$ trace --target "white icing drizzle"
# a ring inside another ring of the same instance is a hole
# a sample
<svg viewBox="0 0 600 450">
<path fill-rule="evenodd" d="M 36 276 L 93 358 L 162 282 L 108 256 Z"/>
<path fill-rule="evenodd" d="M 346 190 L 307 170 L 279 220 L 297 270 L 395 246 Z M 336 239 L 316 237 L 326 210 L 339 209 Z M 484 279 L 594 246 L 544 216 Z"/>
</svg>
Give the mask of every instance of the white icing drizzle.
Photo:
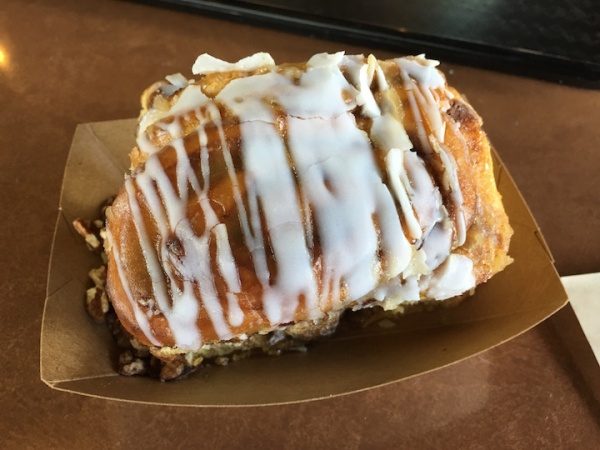
<svg viewBox="0 0 600 450">
<path fill-rule="evenodd" d="M 409 196 L 408 191 L 412 190 L 404 166 L 404 151 L 397 148 L 392 148 L 385 157 L 386 169 L 395 195 L 402 209 L 404 219 L 410 232 L 412 239 L 415 240 L 422 238 L 422 231 L 417 217 L 413 209 Z"/>
<path fill-rule="evenodd" d="M 172 257 L 167 249 L 167 239 L 170 227 L 168 219 L 163 212 L 161 200 L 153 185 L 153 179 L 149 174 L 153 172 L 162 172 L 152 168 L 152 163 L 156 158 L 152 157 L 148 160 L 149 166 L 144 173 L 140 174 L 135 180 L 145 198 L 148 208 L 155 220 L 161 237 L 156 249 L 153 244 L 144 224 L 132 179 L 126 180 L 126 189 L 139 240 L 151 279 L 154 296 L 160 310 L 167 320 L 177 345 L 183 348 L 194 348 L 201 343 L 200 335 L 195 324 L 198 311 L 198 305 L 190 282 L 191 278 L 182 264 Z M 184 286 L 182 291 L 177 286 L 173 270 L 179 270 L 184 280 Z M 169 280 L 171 291 L 170 298 L 167 289 L 165 274 Z M 160 177 L 159 184 L 165 185 L 164 177 Z"/>
<path fill-rule="evenodd" d="M 306 246 L 303 225 L 292 175 L 286 156 L 283 142 L 277 130 L 273 124 L 257 121 L 249 121 L 241 124 L 242 152 L 248 191 L 254 198 L 251 203 L 259 203 L 264 215 L 274 257 L 277 264 L 277 276 L 267 284 L 263 285 L 263 299 L 264 311 L 269 321 L 273 324 L 292 321 L 298 305 L 299 296 L 304 295 L 308 311 L 314 311 L 316 307 L 317 289 L 309 253 Z M 258 209 L 254 207 L 251 211 L 252 220 L 260 229 L 260 219 Z"/>
<path fill-rule="evenodd" d="M 471 259 L 451 252 L 453 230 L 440 193 L 421 158 L 416 154 L 403 126 L 383 100 L 379 103 L 371 87 L 375 80 L 382 94 L 391 87 L 374 56 L 346 56 L 341 53 L 313 55 L 298 81 L 274 70 L 230 81 L 212 101 L 182 76 L 169 76 L 168 81 L 183 90 L 168 112 L 142 119 L 137 145 L 150 156 L 141 172 L 126 180 L 126 192 L 157 303 L 168 322 L 179 348 L 198 348 L 202 342 L 196 323 L 199 312 L 196 290 L 219 339 L 230 339 L 245 319 L 237 297 L 242 288 L 226 225 L 220 222 L 209 201 L 209 163 L 208 138 L 203 126 L 211 122 L 216 128 L 244 239 L 263 292 L 263 311 L 272 326 L 292 322 L 303 298 L 306 317 L 316 319 L 343 303 L 362 302 L 371 297 L 385 302 L 385 308 L 393 308 L 403 302 L 417 301 L 424 295 L 440 299 L 457 295 L 475 286 Z M 443 145 L 445 126 L 434 89 L 445 84 L 433 61 L 421 57 L 396 59 L 402 75 L 424 155 L 438 154 L 444 170 L 442 187 L 451 193 L 456 212 L 458 241 L 463 241 L 466 234 L 456 163 Z M 169 179 L 144 131 L 146 126 L 171 114 L 176 118 L 168 124 L 158 124 L 173 137 L 171 144 L 177 156 L 174 182 Z M 268 54 L 257 54 L 231 64 L 204 54 L 197 59 L 193 69 L 196 74 L 234 70 L 248 71 L 275 64 Z M 239 118 L 241 155 L 247 203 L 246 209 L 217 102 Z M 200 122 L 198 133 L 201 185 L 185 150 L 178 116 L 193 111 Z M 194 192 L 203 214 L 205 227 L 198 236 L 186 214 L 190 189 Z M 216 266 L 226 286 L 227 313 L 223 310 L 215 285 L 209 248 L 212 238 L 216 247 Z M 136 193 L 136 183 L 159 232 L 158 244 L 154 246 L 146 228 Z M 358 128 L 352 111 L 357 107 L 373 122 L 368 134 Z M 320 245 L 321 285 L 317 285 L 311 253 L 317 239 Z M 388 186 L 378 171 L 370 139 L 383 153 Z M 272 253 L 277 272 L 270 273 L 267 263 L 267 246 Z M 428 137 L 420 111 L 424 111 L 433 134 Z M 284 122 L 275 113 L 280 109 L 285 111 Z M 282 137 L 281 126 L 286 126 L 286 142 Z M 171 249 L 174 238 L 181 251 Z M 116 254 L 117 266 L 122 271 L 121 262 Z"/>
<path fill-rule="evenodd" d="M 298 305 L 298 296 L 303 295 L 309 316 L 316 316 L 320 313 L 317 302 L 317 289 L 309 253 L 307 248 L 304 229 L 292 175 L 286 155 L 285 146 L 276 127 L 272 111 L 262 100 L 267 94 L 280 100 L 285 100 L 282 90 L 293 90 L 294 85 L 287 77 L 274 73 L 235 80 L 228 84 L 216 98 L 222 102 L 241 119 L 242 151 L 250 210 L 250 218 L 255 234 L 262 240 L 261 226 L 258 205 L 259 200 L 266 222 L 272 248 L 277 265 L 277 276 L 275 280 L 259 276 L 263 285 L 263 301 L 265 314 L 272 324 L 292 321 Z M 313 109 L 307 113 L 305 105 L 314 108 L 309 99 L 292 99 L 287 105 L 281 102 L 290 114 L 311 114 Z M 264 249 L 264 241 L 255 247 Z"/>
<path fill-rule="evenodd" d="M 445 123 L 442 118 L 439 103 L 434 97 L 431 90 L 421 85 L 415 85 L 415 87 L 411 92 L 416 98 L 420 107 L 425 113 L 434 136 L 440 142 L 444 142 L 445 136 Z"/>
<path fill-rule="evenodd" d="M 170 308 L 166 288 L 163 277 L 161 266 L 153 247 L 150 237 L 147 233 L 139 203 L 137 201 L 135 189 L 132 179 L 130 178 L 125 181 L 125 188 L 134 222 L 150 278 L 153 288 L 155 299 L 161 311 L 168 311 Z M 150 209 L 160 208 L 160 201 L 157 196 L 151 196 L 147 195 L 146 200 Z M 163 217 L 154 216 L 161 227 L 164 226 L 162 221 Z M 143 182 L 144 178 L 139 177 L 137 183 Z"/>
<path fill-rule="evenodd" d="M 275 65 L 273 58 L 267 53 L 258 53 L 241 59 L 235 63 L 230 63 L 214 57 L 208 54 L 204 53 L 197 58 L 192 68 L 192 73 L 196 75 L 218 72 L 235 71 L 233 70 L 244 71 L 252 71 L 265 66 L 270 67 Z"/>
<path fill-rule="evenodd" d="M 228 238 L 227 229 L 224 224 L 220 223 L 213 228 L 213 232 L 216 238 L 217 252 L 217 260 L 219 269 L 228 287 L 228 291 L 232 293 L 239 293 L 241 289 L 241 286 L 235 261 L 231 249 Z"/>
<path fill-rule="evenodd" d="M 403 153 L 404 161 L 404 167 L 406 170 L 407 176 L 410 181 L 410 186 L 406 185 L 412 203 L 420 223 L 422 230 L 422 235 L 426 236 L 435 225 L 447 215 L 444 210 L 441 194 L 435 185 L 422 159 L 415 152 L 412 151 Z"/>
<path fill-rule="evenodd" d="M 242 151 L 245 168 L 251 174 L 260 168 L 265 172 L 261 175 L 247 178 L 257 181 L 271 177 L 274 172 L 289 173 L 289 166 L 284 157 L 284 147 L 278 131 L 271 125 L 275 120 L 270 109 L 263 101 L 264 97 L 275 98 L 288 114 L 288 140 L 303 192 L 314 211 L 323 253 L 324 276 L 321 297 L 321 302 L 333 296 L 333 303 L 338 302 L 340 284 L 344 281 L 351 299 L 359 297 L 373 289 L 376 283 L 376 255 L 379 239 L 371 217 L 377 212 L 389 277 L 397 276 L 410 260 L 410 246 L 404 236 L 389 192 L 382 183 L 374 164 L 370 145 L 357 127 L 350 113 L 356 102 L 343 100 L 342 92 L 354 92 L 341 73 L 337 64 L 340 54 L 329 57 L 314 57 L 308 62 L 309 69 L 296 84 L 283 75 L 273 73 L 237 79 L 229 83 L 215 98 L 228 106 L 242 121 Z M 280 203 L 264 200 L 263 210 L 267 220 L 271 210 L 281 210 L 287 222 L 299 225 L 292 234 L 299 244 L 297 248 L 281 240 L 270 231 L 272 246 L 280 246 L 286 253 L 283 260 L 303 260 L 302 270 L 295 270 L 294 277 L 301 278 L 301 273 L 313 274 L 305 242 L 295 194 L 290 191 L 287 201 Z M 272 184 L 261 196 L 273 195 L 272 191 L 287 191 L 285 184 Z M 269 306 L 272 292 L 267 289 L 266 312 L 273 324 L 275 315 Z M 287 280 L 293 285 L 306 285 L 307 280 L 297 281 Z M 272 303 L 280 305 L 290 299 L 280 298 Z M 269 166 L 276 161 L 282 163 L 278 169 Z M 279 272 L 282 264 L 276 254 Z M 314 292 L 309 282 L 309 292 Z"/>
<path fill-rule="evenodd" d="M 138 133 L 136 139 L 136 143 L 138 148 L 143 152 L 147 154 L 153 154 L 160 149 L 154 145 L 146 134 L 145 131 L 148 126 L 156 121 L 161 119 L 156 119 L 156 117 L 159 117 L 159 114 L 154 115 L 154 111 L 148 113 L 140 120 L 140 124 L 138 127 Z M 142 125 L 145 127 L 142 130 Z"/>
<path fill-rule="evenodd" d="M 171 115 L 180 114 L 197 109 L 199 107 L 207 103 L 209 99 L 202 91 L 200 85 L 188 85 L 181 93 L 176 101 L 167 112 L 167 115 Z"/>
<path fill-rule="evenodd" d="M 422 249 L 426 255 L 426 259 L 425 263 L 430 270 L 434 270 L 447 258 L 451 251 L 452 239 L 453 230 L 449 220 L 445 220 L 436 223 L 423 242 Z"/>
<path fill-rule="evenodd" d="M 235 202 L 245 243 L 252 256 L 255 271 L 260 282 L 264 285 L 268 283 L 269 275 L 260 220 L 255 220 L 251 224 L 242 197 L 240 188 L 230 149 L 227 142 L 219 110 L 212 102 L 207 107 L 208 116 L 217 128 L 219 135 L 220 143 L 229 179 L 231 183 Z M 252 185 L 248 187 L 249 207 L 252 212 L 257 212 L 251 215 L 259 219 L 256 201 L 256 197 L 253 192 L 254 187 Z M 201 141 L 206 145 L 206 134 L 201 134 Z"/>
<path fill-rule="evenodd" d="M 213 232 L 216 238 L 217 252 L 217 261 L 218 267 L 228 289 L 226 295 L 228 302 L 228 321 L 233 326 L 238 326 L 242 324 L 244 318 L 244 314 L 240 307 L 236 296 L 241 290 L 241 285 L 235 260 L 233 256 L 229 242 L 226 226 L 222 223 L 217 225 L 213 228 Z"/>
<path fill-rule="evenodd" d="M 205 104 L 210 100 L 202 91 L 200 86 L 192 84 L 183 88 L 177 99 L 169 109 L 163 111 L 155 108 L 148 110 L 140 119 L 138 127 L 136 142 L 138 147 L 144 152 L 148 154 L 153 154 L 161 149 L 153 145 L 146 133 L 148 127 L 166 117 L 174 115 L 179 115 L 196 109 Z M 181 137 L 178 135 L 172 137 L 176 138 Z"/>
<path fill-rule="evenodd" d="M 457 247 L 463 245 L 466 239 L 466 222 L 463 209 L 463 197 L 458 179 L 457 168 L 453 157 L 443 146 L 446 122 L 442 119 L 439 102 L 430 89 L 444 86 L 443 76 L 435 68 L 436 64 L 424 64 L 416 59 L 424 59 L 420 56 L 415 59 L 402 58 L 395 60 L 400 68 L 410 106 L 417 128 L 420 144 L 425 155 L 437 155 L 441 162 L 443 184 L 446 192 L 450 193 L 450 198 L 454 206 L 456 234 L 454 238 Z M 433 135 L 427 135 L 421 114 L 421 109 L 426 113 L 429 124 L 433 131 Z M 418 85 L 411 77 L 415 78 L 419 83 Z M 438 73 L 437 77 L 431 73 Z"/>
<path fill-rule="evenodd" d="M 419 89 L 416 84 L 405 71 L 401 69 L 401 74 L 407 94 L 409 105 L 417 127 L 417 131 L 422 151 L 427 155 L 431 153 L 431 150 L 429 142 L 421 113 L 415 97 L 414 91 Z"/>
<path fill-rule="evenodd" d="M 383 308 L 386 310 L 390 310 L 394 309 L 399 305 L 406 302 L 417 302 L 420 298 L 420 290 L 417 276 L 411 276 L 402 281 L 399 278 L 395 278 L 386 283 L 383 284 L 373 291 L 371 297 L 378 301 L 383 302 Z"/>
<path fill-rule="evenodd" d="M 343 59 L 341 67 L 347 70 L 351 82 L 358 91 L 356 98 L 357 104 L 361 106 L 361 111 L 363 115 L 372 118 L 377 117 L 381 115 L 381 111 L 373 94 L 371 87 L 376 67 L 380 69 L 375 59 L 375 63 L 370 60 L 371 64 L 364 64 L 364 56 L 360 55 L 356 56 L 349 56 Z M 383 76 L 384 87 L 380 86 L 382 90 L 388 87 Z M 380 84 L 382 78 L 378 77 Z"/>
<path fill-rule="evenodd" d="M 115 242 L 109 230 L 107 228 L 107 237 L 116 265 L 118 276 L 126 296 L 134 313 L 134 316 L 138 325 L 148 340 L 154 345 L 161 345 L 155 337 L 152 332 L 148 319 L 141 310 L 133 296 L 126 276 L 123 269 L 117 242 Z"/>
<path fill-rule="evenodd" d="M 376 73 L 379 88 L 385 97 L 385 93 L 390 87 L 377 60 L 371 54 L 367 60 L 367 64 L 364 63 L 364 57 L 360 55 L 346 57 L 342 65 L 359 91 L 358 103 L 362 105 L 362 113 L 373 120 L 369 135 L 374 144 L 385 152 L 386 171 L 396 198 L 401 207 L 404 219 L 412 240 L 419 240 L 423 233 L 417 217 L 417 210 L 422 220 L 423 229 L 427 231 L 432 227 L 436 205 L 441 203 L 438 199 L 432 182 L 422 162 L 408 154 L 404 156 L 413 146 L 403 126 L 388 109 L 386 104 L 380 109 L 376 102 L 371 89 L 371 83 Z M 405 162 L 412 166 L 410 174 L 416 178 L 411 180 L 408 172 L 405 168 Z"/>
<path fill-rule="evenodd" d="M 389 113 L 373 118 L 373 123 L 371 127 L 370 134 L 371 140 L 379 147 L 385 150 L 396 149 L 402 152 L 411 150 L 413 146 L 402 124 Z"/>
<path fill-rule="evenodd" d="M 171 142 L 177 154 L 176 181 L 177 192 L 173 187 L 156 155 L 151 156 L 146 163 L 144 170 L 136 176 L 136 181 L 146 199 L 149 209 L 157 224 L 160 233 L 159 262 L 145 229 L 130 179 L 126 183 L 130 205 L 144 254 L 151 276 L 154 292 L 161 310 L 167 319 L 178 346 L 182 348 L 197 348 L 200 344 L 200 338 L 197 332 L 196 319 L 198 312 L 194 289 L 197 285 L 203 305 L 220 339 L 228 339 L 234 336 L 225 320 L 214 283 L 209 249 L 210 233 L 214 229 L 217 248 L 217 264 L 228 287 L 228 320 L 234 327 L 243 323 L 243 315 L 234 293 L 241 291 L 239 278 L 223 224 L 219 224 L 208 198 L 209 181 L 208 154 L 205 130 L 200 126 L 198 135 L 201 151 L 201 171 L 203 178 L 202 189 L 192 167 L 181 139 Z M 195 192 L 205 220 L 205 231 L 199 236 L 195 235 L 186 213 L 189 186 Z M 170 253 L 166 245 L 170 234 L 174 234 L 183 249 L 182 255 Z M 165 281 L 160 269 L 162 265 L 169 280 L 173 305 L 168 306 Z M 174 136 L 179 135 L 178 122 L 174 121 L 167 129 Z M 177 270 L 183 282 L 183 291 L 177 288 L 176 278 L 171 268 Z M 164 204 L 166 218 L 162 209 Z"/>
<path fill-rule="evenodd" d="M 452 253 L 445 261 L 435 273 L 436 277 L 431 277 L 426 293 L 427 297 L 432 299 L 443 300 L 459 295 L 475 287 L 476 280 L 473 274 L 473 264 L 472 260 L 463 255 Z"/>
<path fill-rule="evenodd" d="M 440 88 L 445 86 L 445 81 L 441 73 L 435 68 L 439 65 L 439 61 L 428 59 L 423 54 L 412 57 L 405 57 L 396 59 L 395 61 L 408 76 L 414 79 L 422 86 L 427 89 Z"/>
<path fill-rule="evenodd" d="M 187 86 L 188 84 L 188 80 L 180 73 L 174 73 L 176 74 L 167 75 L 165 78 L 170 84 L 177 88 L 183 88 Z"/>
<path fill-rule="evenodd" d="M 333 119 L 315 119 L 308 121 L 290 118 L 288 123 L 289 143 L 298 171 L 301 184 L 313 208 L 322 249 L 324 273 L 324 283 L 327 288 L 331 282 L 336 288 L 342 280 L 346 282 L 350 298 L 355 299 L 372 290 L 377 282 L 376 275 L 376 256 L 378 248 L 378 235 L 372 219 L 373 215 L 377 217 L 381 233 L 381 244 L 387 279 L 396 276 L 407 266 L 411 256 L 411 248 L 402 231 L 399 219 L 390 193 L 382 182 L 372 157 L 370 144 L 356 127 L 353 116 L 347 113 Z"/>
<path fill-rule="evenodd" d="M 307 62 L 307 66 L 312 68 L 338 66 L 344 59 L 345 51 L 341 51 L 333 54 L 325 53 L 321 53 L 313 55 Z M 351 57 L 346 58 L 353 58 L 353 56 L 349 56 Z"/>
<path fill-rule="evenodd" d="M 442 162 L 443 171 L 442 182 L 444 183 L 446 190 L 450 192 L 450 198 L 454 205 L 456 217 L 455 223 L 457 236 L 456 235 L 457 246 L 463 245 L 466 239 L 466 226 L 463 208 L 463 197 L 458 178 L 456 163 L 451 154 L 446 150 L 444 146 L 434 139 L 431 140 L 432 147 L 439 156 Z"/>
</svg>

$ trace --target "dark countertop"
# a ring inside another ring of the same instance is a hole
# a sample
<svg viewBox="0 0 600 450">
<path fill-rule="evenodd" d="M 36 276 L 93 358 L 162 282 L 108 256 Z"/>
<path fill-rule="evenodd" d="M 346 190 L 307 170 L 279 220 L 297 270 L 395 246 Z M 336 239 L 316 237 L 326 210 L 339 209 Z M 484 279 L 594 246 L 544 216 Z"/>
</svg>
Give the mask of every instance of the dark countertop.
<svg viewBox="0 0 600 450">
<path fill-rule="evenodd" d="M 169 73 L 189 70 L 197 54 L 207 52 L 231 61 L 262 49 L 271 52 L 276 61 L 299 61 L 319 51 L 375 52 L 380 57 L 392 56 L 389 52 L 351 46 L 131 3 L 105 2 L 4 0 L 0 6 L 0 144 L 0 198 L 5 210 L 0 227 L 0 283 L 2 295 L 0 310 L 4 339 L 0 362 L 4 374 L 0 387 L 0 440 L 3 448 L 62 448 L 139 447 L 274 448 L 343 447 L 348 449 L 406 447 L 418 448 L 531 447 L 597 447 L 600 443 L 599 408 L 549 321 L 508 343 L 451 367 L 378 389 L 334 399 L 297 405 L 234 409 L 197 409 L 135 405 L 82 397 L 50 390 L 39 379 L 39 329 L 44 299 L 47 267 L 63 169 L 76 123 L 136 117 L 141 89 Z M 465 93 L 485 120 L 485 129 L 519 185 L 543 231 L 562 275 L 600 270 L 600 92 L 580 89 L 459 66 L 444 66 L 450 82 Z"/>
</svg>

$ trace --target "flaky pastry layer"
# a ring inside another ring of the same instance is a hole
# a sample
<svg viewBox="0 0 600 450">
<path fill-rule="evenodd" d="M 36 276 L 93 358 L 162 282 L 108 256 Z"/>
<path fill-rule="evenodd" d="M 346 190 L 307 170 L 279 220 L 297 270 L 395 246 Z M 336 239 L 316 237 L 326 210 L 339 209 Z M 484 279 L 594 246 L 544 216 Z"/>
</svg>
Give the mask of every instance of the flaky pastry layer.
<svg viewBox="0 0 600 450">
<path fill-rule="evenodd" d="M 152 86 L 143 95 L 137 146 L 131 152 L 132 172 L 108 213 L 108 293 L 122 326 L 140 342 L 162 352 L 184 353 L 228 342 L 241 342 L 258 333 L 291 332 L 302 324 L 312 331 L 305 338 L 332 331 L 331 317 L 338 317 L 343 310 L 378 305 L 390 311 L 417 302 L 455 298 L 484 282 L 511 262 L 507 252 L 512 231 L 494 180 L 490 144 L 482 128 L 482 120 L 463 96 L 447 84 L 432 62 L 421 57 L 386 60 L 338 55 L 317 55 L 305 64 L 244 66 L 244 70 L 207 71 L 191 81 L 179 76 Z M 315 148 L 322 146 L 323 158 L 304 162 Z M 326 208 L 319 203 L 327 194 L 333 198 Z M 286 182 L 273 176 L 273 172 L 285 174 Z M 262 163 L 280 170 L 263 170 Z M 352 151 L 345 161 L 345 146 Z M 274 164 L 279 154 L 285 163 Z M 320 182 L 318 194 L 310 190 Z"/>
</svg>

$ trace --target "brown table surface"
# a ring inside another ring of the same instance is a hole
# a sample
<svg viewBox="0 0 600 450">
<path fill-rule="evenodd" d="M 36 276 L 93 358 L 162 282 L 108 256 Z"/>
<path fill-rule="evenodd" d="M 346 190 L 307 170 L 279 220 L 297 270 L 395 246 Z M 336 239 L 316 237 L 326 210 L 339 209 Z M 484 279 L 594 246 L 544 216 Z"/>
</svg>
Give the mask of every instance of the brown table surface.
<svg viewBox="0 0 600 450">
<path fill-rule="evenodd" d="M 370 391 L 329 400 L 277 407 L 230 409 L 196 409 L 137 405 L 82 397 L 51 390 L 39 380 L 38 363 L 40 321 L 45 293 L 46 273 L 63 169 L 76 123 L 134 117 L 138 111 L 138 96 L 143 88 L 168 73 L 188 70 L 198 53 L 208 52 L 231 61 L 260 50 L 270 51 L 277 61 L 298 61 L 320 51 L 368 52 L 372 50 L 132 3 L 109 2 L 1 0 L 0 9 L 0 75 L 0 196 L 3 212 L 0 224 L 0 315 L 3 343 L 0 355 L 0 447 L 100 448 L 109 442 L 113 448 L 157 447 L 256 448 L 344 448 L 561 447 L 598 447 L 600 443 L 599 408 L 549 321 L 504 345 L 455 365 L 426 375 Z M 531 206 L 553 252 L 562 275 L 600 270 L 600 93 L 459 66 L 445 66 L 450 82 L 463 91 L 485 119 L 486 129 Z M 391 56 L 390 52 L 376 51 L 381 58 Z"/>
</svg>

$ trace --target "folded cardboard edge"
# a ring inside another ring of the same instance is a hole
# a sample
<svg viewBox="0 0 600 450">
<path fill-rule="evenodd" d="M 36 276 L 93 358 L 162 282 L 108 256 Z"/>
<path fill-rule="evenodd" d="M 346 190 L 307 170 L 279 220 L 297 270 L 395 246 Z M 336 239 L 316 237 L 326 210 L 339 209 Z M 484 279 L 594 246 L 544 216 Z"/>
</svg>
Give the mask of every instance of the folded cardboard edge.
<svg viewBox="0 0 600 450">
<path fill-rule="evenodd" d="M 57 239 L 56 238 L 59 226 L 59 223 L 63 217 L 61 207 L 59 206 L 54 228 L 51 246 L 46 287 L 46 293 L 41 321 L 41 328 L 39 346 L 39 355 L 40 363 L 39 368 L 41 380 L 49 386 L 53 388 L 53 383 L 44 376 L 44 365 L 43 363 L 45 347 L 45 343 L 44 339 L 45 333 L 45 327 L 48 323 L 46 318 L 49 300 L 53 293 L 59 290 L 61 286 L 55 288 L 54 283 L 55 285 L 52 267 L 56 252 Z M 63 187 L 61 184 L 61 198 Z"/>
<path fill-rule="evenodd" d="M 121 185 L 129 164 L 128 154 L 132 147 L 129 143 L 129 136 L 122 137 L 122 133 L 115 133 L 112 137 L 110 130 L 117 122 L 121 127 L 131 125 L 131 120 L 100 122 L 77 125 L 64 173 L 59 206 L 65 213 L 69 222 L 75 218 L 72 214 L 74 210 L 78 210 L 78 216 L 91 218 L 98 213 L 98 208 L 106 199 L 117 194 L 112 185 Z M 95 183 L 86 185 L 86 195 L 97 200 L 97 202 L 82 204 L 81 189 L 73 189 L 90 178 L 95 179 Z M 92 151 L 94 163 L 90 164 L 89 157 Z M 114 139 L 120 136 L 121 141 Z M 82 165 L 86 169 L 81 171 Z M 82 147 L 87 150 L 81 151 Z"/>
<path fill-rule="evenodd" d="M 114 348 L 113 341 L 107 327 L 94 323 L 88 315 L 83 304 L 83 298 L 77 299 L 85 288 L 78 280 L 72 279 L 54 293 L 48 297 L 44 310 L 40 342 L 40 378 L 47 383 L 53 383 L 93 377 L 87 374 L 91 371 L 97 376 L 114 375 L 116 373 L 112 363 L 113 359 L 112 353 Z M 62 297 L 77 300 L 78 314 L 71 320 L 78 325 L 75 332 L 69 327 L 59 327 L 65 322 L 57 321 L 56 307 L 64 306 L 64 302 L 53 304 L 53 297 L 60 297 L 63 293 Z M 64 351 L 64 342 L 75 341 L 75 340 L 98 349 L 93 354 Z M 63 358 L 56 358 L 56 354 L 63 354 Z M 54 316 L 54 320 L 49 320 L 48 315 Z M 74 375 L 65 377 L 65 373 Z M 103 344 L 96 346 L 97 342 Z"/>
<path fill-rule="evenodd" d="M 501 345 L 527 332 L 544 321 L 551 315 L 569 306 L 565 304 L 556 311 L 512 335 L 492 345 L 482 349 L 474 353 L 433 368 L 397 379 L 375 384 L 361 388 L 331 394 L 284 401 L 240 403 L 229 403 L 225 404 L 215 403 L 196 404 L 192 403 L 182 403 L 163 401 L 153 401 L 109 396 L 78 389 L 78 383 L 92 380 L 101 381 L 107 381 L 120 376 L 116 373 L 99 376 L 77 378 L 66 380 L 47 381 L 42 379 L 46 385 L 55 390 L 67 393 L 80 395 L 93 398 L 145 405 L 196 408 L 236 408 L 278 406 L 312 402 L 341 397 L 391 385 L 397 383 L 452 366 L 473 357 L 477 356 Z"/>
<path fill-rule="evenodd" d="M 555 260 L 550 249 L 532 212 L 522 193 L 519 189 L 515 189 L 516 193 L 527 212 L 535 227 L 534 233 L 553 265 Z M 506 168 L 506 166 L 498 153 L 494 147 L 492 147 L 492 156 L 494 164 L 498 169 L 498 173 L 496 177 L 496 183 L 499 188 L 502 179 L 508 178 L 511 184 L 516 187 L 517 185 L 514 179 L 510 173 Z"/>
<path fill-rule="evenodd" d="M 73 151 L 82 145 L 93 146 L 96 153 L 110 166 L 114 168 L 114 172 L 122 174 L 126 172 L 128 152 L 121 152 L 124 157 L 117 161 L 107 146 L 106 140 L 110 139 L 112 127 L 118 122 L 132 128 L 137 119 L 124 119 L 126 120 L 96 122 L 79 124 L 76 126 L 63 173 L 63 179 L 61 185 L 59 204 L 54 228 L 46 287 L 46 295 L 42 317 L 40 340 L 40 377 L 42 381 L 50 386 L 59 381 L 48 374 L 48 365 L 44 363 L 45 354 L 48 350 L 48 345 L 44 338 L 48 330 L 48 305 L 51 298 L 76 280 L 70 272 L 59 269 L 63 267 L 57 267 L 57 240 L 59 232 L 67 233 L 73 240 L 80 241 L 79 237 L 71 226 L 71 222 L 76 217 L 67 217 L 65 209 L 65 203 L 66 191 L 80 164 L 81 152 Z M 89 259 L 94 257 L 91 252 L 83 254 Z M 83 300 L 81 298 L 81 310 L 84 311 Z M 109 374 L 116 375 L 113 367 Z"/>
</svg>

